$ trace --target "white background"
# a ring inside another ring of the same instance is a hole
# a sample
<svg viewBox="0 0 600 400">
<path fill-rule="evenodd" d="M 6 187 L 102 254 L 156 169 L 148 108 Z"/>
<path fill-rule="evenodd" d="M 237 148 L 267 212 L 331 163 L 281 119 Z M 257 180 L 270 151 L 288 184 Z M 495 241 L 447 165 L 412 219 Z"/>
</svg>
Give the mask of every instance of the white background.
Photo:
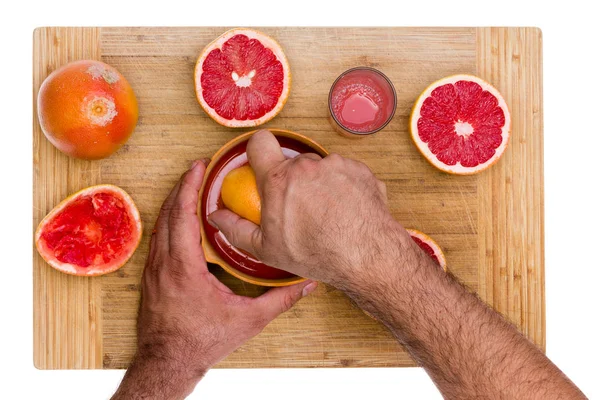
<svg viewBox="0 0 600 400">
<path fill-rule="evenodd" d="M 257 1 L 199 0 L 188 4 L 172 0 L 156 4 L 123 0 L 18 2 L 8 0 L 1 6 L 0 89 L 1 214 L 0 225 L 0 316 L 0 398 L 89 399 L 108 399 L 122 376 L 123 371 L 39 371 L 34 369 L 32 359 L 32 256 L 31 207 L 32 177 L 31 156 L 32 92 L 31 79 L 32 31 L 36 26 L 59 25 L 364 25 L 452 26 L 517 25 L 542 27 L 544 42 L 545 197 L 546 221 L 547 354 L 591 398 L 600 398 L 598 330 L 598 282 L 600 266 L 598 259 L 600 213 L 598 196 L 600 148 L 600 99 L 597 13 L 590 8 L 591 1 L 548 2 L 506 1 L 391 1 L 387 3 L 370 0 L 340 2 L 279 0 L 261 4 Z M 304 399 L 329 397 L 351 399 L 400 397 L 405 398 L 440 398 L 435 387 L 421 369 L 214 370 L 209 373 L 190 398 Z"/>
</svg>

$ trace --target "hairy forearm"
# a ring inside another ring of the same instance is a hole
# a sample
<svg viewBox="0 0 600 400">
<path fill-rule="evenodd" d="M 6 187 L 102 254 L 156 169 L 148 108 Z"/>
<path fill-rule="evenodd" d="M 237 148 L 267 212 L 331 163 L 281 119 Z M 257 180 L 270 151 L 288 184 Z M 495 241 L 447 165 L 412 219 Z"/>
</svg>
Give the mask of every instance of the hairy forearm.
<svg viewBox="0 0 600 400">
<path fill-rule="evenodd" d="M 518 332 L 515 327 L 469 292 L 451 276 L 445 273 L 414 245 L 408 236 L 399 231 L 394 234 L 395 247 L 399 250 L 394 257 L 384 262 L 387 266 L 372 271 L 369 277 L 363 277 L 361 284 L 349 285 L 348 292 L 358 304 L 385 324 L 408 350 L 417 362 L 425 368 L 446 398 L 585 398 L 572 383 L 544 354 Z"/>
<path fill-rule="evenodd" d="M 179 399 L 183 399 L 189 395 L 203 376 L 202 372 L 192 374 L 184 368 L 180 368 L 172 364 L 167 360 L 162 360 L 154 358 L 146 358 L 137 356 L 128 369 L 116 393 L 113 395 L 112 400 L 165 399 L 172 400 Z"/>
</svg>

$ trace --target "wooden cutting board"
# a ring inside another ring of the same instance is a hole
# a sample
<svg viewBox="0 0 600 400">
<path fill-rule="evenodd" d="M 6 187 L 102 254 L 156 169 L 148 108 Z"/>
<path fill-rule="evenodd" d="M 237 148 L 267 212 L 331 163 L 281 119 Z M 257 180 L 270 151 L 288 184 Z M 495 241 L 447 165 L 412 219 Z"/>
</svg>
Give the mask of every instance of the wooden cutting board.
<svg viewBox="0 0 600 400">
<path fill-rule="evenodd" d="M 429 233 L 444 249 L 452 273 L 508 318 L 539 347 L 545 349 L 543 218 L 542 52 L 541 32 L 534 28 L 265 28 L 283 47 L 291 63 L 293 78 L 291 97 L 281 114 L 265 126 L 293 130 L 315 139 L 330 151 L 363 161 L 387 184 L 391 211 L 402 224 Z M 39 369 L 126 368 L 135 350 L 135 323 L 140 291 L 140 277 L 148 250 L 149 234 L 163 200 L 193 159 L 211 156 L 220 146 L 245 131 L 219 127 L 200 108 L 194 96 L 193 69 L 201 49 L 227 28 L 38 28 L 34 34 L 33 69 L 33 104 L 42 80 L 62 64 L 79 59 L 99 59 L 116 67 L 132 85 L 140 103 L 140 121 L 130 141 L 110 159 L 91 162 L 71 159 L 56 150 L 44 137 L 35 116 L 33 123 L 34 204 L 33 227 L 62 199 L 79 189 L 98 183 L 114 183 L 129 192 L 137 203 L 145 226 L 142 243 L 128 265 L 113 274 L 94 278 L 71 277 L 53 270 L 33 250 L 34 320 L 34 363 Z M 344 294 L 322 284 L 317 291 L 273 322 L 259 335 L 218 365 L 222 367 L 372 367 L 411 366 L 415 363 L 383 327 L 354 307 Z M 410 110 L 419 93 L 432 81 L 456 73 L 475 74 L 493 83 L 505 97 L 512 112 L 513 124 L 509 147 L 499 164 L 475 176 L 452 176 L 437 171 L 424 160 L 410 140 L 407 126 Z M 384 131 L 356 142 L 336 135 L 328 122 L 327 96 L 331 83 L 345 69 L 362 65 L 377 67 L 389 76 L 398 91 L 397 115 Z M 255 296 L 264 290 L 233 279 L 215 266 L 212 271 L 240 294 Z"/>
</svg>

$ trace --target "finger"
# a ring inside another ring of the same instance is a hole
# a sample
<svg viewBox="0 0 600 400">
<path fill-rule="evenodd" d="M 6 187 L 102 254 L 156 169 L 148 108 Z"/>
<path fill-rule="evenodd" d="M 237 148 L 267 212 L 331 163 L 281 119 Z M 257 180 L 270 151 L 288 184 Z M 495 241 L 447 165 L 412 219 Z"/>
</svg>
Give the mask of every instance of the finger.
<svg viewBox="0 0 600 400">
<path fill-rule="evenodd" d="M 169 228 L 176 231 L 183 228 L 181 222 L 185 222 L 189 216 L 197 216 L 197 208 L 199 195 L 199 191 L 201 187 L 205 171 L 205 165 L 203 161 L 194 161 L 191 167 L 182 177 L 179 184 L 177 192 L 172 202 L 171 206 L 169 222 Z M 197 218 L 193 219 L 197 222 Z"/>
<path fill-rule="evenodd" d="M 162 205 L 154 227 L 156 239 L 156 246 L 163 248 L 167 248 L 169 240 L 169 229 L 168 222 L 175 198 L 178 192 L 181 182 L 181 178 L 174 186 Z"/>
<path fill-rule="evenodd" d="M 379 180 L 377 180 L 377 187 L 386 205 L 388 204 L 387 189 L 386 184 L 383 182 Z"/>
<path fill-rule="evenodd" d="M 250 139 L 247 146 L 247 153 L 249 162 L 255 173 L 258 187 L 260 188 L 264 182 L 268 172 L 286 159 L 277 140 L 271 132 L 267 130 L 260 130 L 253 135 Z"/>
<path fill-rule="evenodd" d="M 315 153 L 304 153 L 297 156 L 296 159 L 305 158 L 307 158 L 313 160 L 318 161 L 322 160 L 322 157 L 319 155 Z"/>
<path fill-rule="evenodd" d="M 142 287 L 148 275 L 152 272 L 151 270 L 155 264 L 153 263 L 156 253 L 156 233 L 153 232 L 151 236 L 149 247 L 149 251 L 148 255 L 143 272 L 142 277 Z"/>
<path fill-rule="evenodd" d="M 302 298 L 307 296 L 315 290 L 317 286 L 317 281 L 308 280 L 291 286 L 275 288 L 270 290 L 264 294 L 253 300 L 252 306 L 260 317 L 268 322 L 271 321 L 281 314 L 287 311 L 297 302 Z"/>
<path fill-rule="evenodd" d="M 154 260 L 156 253 L 157 248 L 156 243 L 156 238 L 157 234 L 153 232 L 151 236 L 149 247 L 149 251 L 147 260 L 146 265 L 150 265 Z"/>
<path fill-rule="evenodd" d="M 154 228 L 160 242 L 168 240 L 168 226 L 170 214 L 174 207 L 175 201 L 180 190 L 181 183 L 189 171 L 184 173 L 178 182 L 174 186 L 169 194 L 163 203 L 158 217 Z M 209 163 L 210 159 L 203 159 L 199 161 L 205 166 Z M 193 166 L 198 162 L 194 161 Z"/>
<path fill-rule="evenodd" d="M 222 232 L 231 244 L 236 247 L 244 250 L 258 257 L 260 257 L 262 240 L 262 232 L 259 226 L 250 221 L 242 218 L 229 210 L 223 209 L 214 212 L 208 216 L 208 222 L 213 226 Z"/>
<path fill-rule="evenodd" d="M 178 191 L 174 198 L 168 222 L 169 240 L 169 250 L 171 254 L 179 254 L 182 259 L 184 253 L 190 254 L 196 258 L 200 257 L 204 258 L 201 248 L 201 238 L 199 221 L 197 215 L 197 208 L 199 197 L 199 193 L 203 180 L 207 161 L 203 160 L 201 161 L 195 161 L 190 169 L 185 173 L 180 182 Z"/>
</svg>

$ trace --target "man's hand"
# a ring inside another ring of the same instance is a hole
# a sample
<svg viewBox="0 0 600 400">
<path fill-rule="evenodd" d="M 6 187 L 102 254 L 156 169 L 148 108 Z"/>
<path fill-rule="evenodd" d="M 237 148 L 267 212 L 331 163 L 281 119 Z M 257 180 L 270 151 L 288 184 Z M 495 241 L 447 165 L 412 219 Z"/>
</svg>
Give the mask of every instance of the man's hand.
<svg viewBox="0 0 600 400">
<path fill-rule="evenodd" d="M 261 225 L 258 226 L 226 209 L 216 211 L 209 216 L 209 222 L 222 231 L 234 245 L 251 253 L 267 264 L 303 276 L 340 286 L 350 282 L 358 282 L 369 267 L 376 265 L 384 258 L 401 250 L 396 244 L 387 247 L 389 234 L 403 238 L 401 242 L 411 246 L 412 242 L 406 233 L 392 217 L 387 207 L 386 189 L 384 184 L 376 178 L 365 164 L 333 154 L 323 159 L 315 154 L 304 154 L 292 159 L 285 158 L 278 142 L 270 132 L 262 130 L 252 136 L 247 147 L 248 160 L 255 172 L 261 201 Z"/>
<path fill-rule="evenodd" d="M 269 322 L 288 309 L 301 298 L 316 289 L 316 282 L 308 281 L 293 286 L 273 289 L 257 298 L 249 298 L 236 295 L 208 271 L 201 244 L 199 220 L 197 216 L 198 193 L 204 176 L 205 166 L 204 162 L 195 162 L 191 168 L 174 188 L 162 206 L 151 241 L 149 254 L 142 278 L 142 295 L 138 320 L 138 349 L 131 366 L 113 399 L 159 398 L 163 399 L 182 398 L 191 392 L 196 384 L 209 369 L 248 340 L 259 333 Z"/>
<path fill-rule="evenodd" d="M 566 398 L 584 398 L 583 394 L 531 343 L 500 315 L 489 308 L 436 265 L 410 238 L 406 231 L 392 218 L 386 206 L 385 188 L 364 164 L 335 155 L 324 158 L 309 154 L 286 160 L 274 136 L 267 131 L 259 131 L 248 142 L 249 161 L 255 171 L 262 207 L 262 218 L 260 227 L 226 210 L 218 210 L 209 219 L 237 246 L 249 251 L 268 264 L 303 276 L 325 281 L 343 290 L 362 307 L 386 325 L 430 375 L 446 398 L 468 399 L 475 398 L 535 398 L 543 399 Z"/>
</svg>

